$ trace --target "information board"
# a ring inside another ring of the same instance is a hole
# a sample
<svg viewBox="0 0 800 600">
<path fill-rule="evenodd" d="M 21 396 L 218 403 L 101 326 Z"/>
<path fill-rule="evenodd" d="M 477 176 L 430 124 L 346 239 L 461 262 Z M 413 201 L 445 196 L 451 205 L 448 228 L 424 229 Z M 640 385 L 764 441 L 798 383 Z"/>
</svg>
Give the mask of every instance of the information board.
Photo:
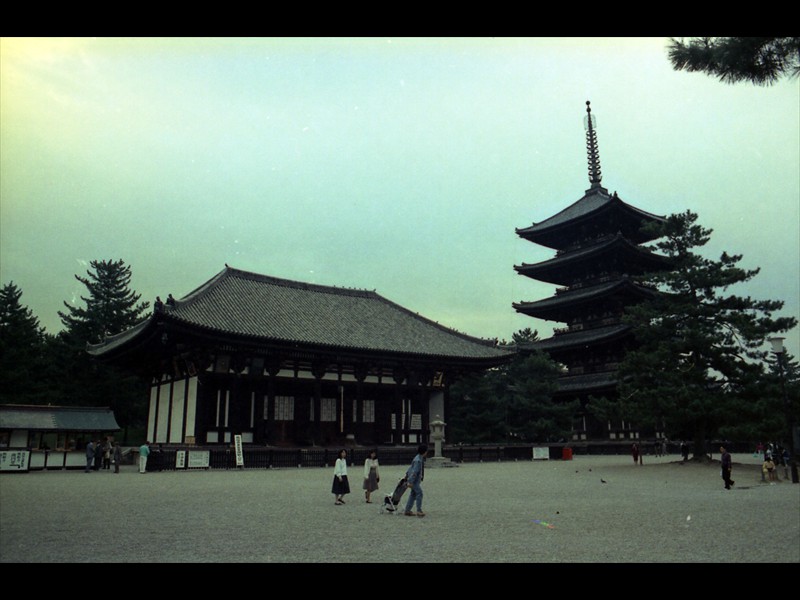
<svg viewBox="0 0 800 600">
<path fill-rule="evenodd" d="M 27 450 L 4 450 L 0 452 L 0 471 L 28 471 L 29 465 L 29 456 L 30 452 Z"/>
<path fill-rule="evenodd" d="M 242 435 L 235 435 L 234 439 L 236 458 L 236 463 L 237 467 L 244 465 L 243 456 L 242 439 Z"/>
<path fill-rule="evenodd" d="M 208 468 L 209 466 L 210 451 L 188 451 L 188 468 Z"/>
<path fill-rule="evenodd" d="M 541 448 L 534 447 L 533 450 L 533 457 L 532 455 L 533 460 L 549 460 L 549 448 L 545 447 Z"/>
</svg>

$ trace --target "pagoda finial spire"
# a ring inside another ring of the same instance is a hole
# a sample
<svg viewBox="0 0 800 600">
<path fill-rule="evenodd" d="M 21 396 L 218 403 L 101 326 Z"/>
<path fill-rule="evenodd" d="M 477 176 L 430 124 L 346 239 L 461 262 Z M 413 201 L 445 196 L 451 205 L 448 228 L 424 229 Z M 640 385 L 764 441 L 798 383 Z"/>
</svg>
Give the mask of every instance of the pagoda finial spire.
<svg viewBox="0 0 800 600">
<path fill-rule="evenodd" d="M 596 131 L 595 132 L 596 122 L 595 117 L 591 114 L 590 101 L 586 100 L 587 110 L 587 114 L 584 120 L 584 124 L 586 131 L 589 173 L 589 179 L 592 187 L 599 187 L 602 178 L 600 165 Z"/>
</svg>

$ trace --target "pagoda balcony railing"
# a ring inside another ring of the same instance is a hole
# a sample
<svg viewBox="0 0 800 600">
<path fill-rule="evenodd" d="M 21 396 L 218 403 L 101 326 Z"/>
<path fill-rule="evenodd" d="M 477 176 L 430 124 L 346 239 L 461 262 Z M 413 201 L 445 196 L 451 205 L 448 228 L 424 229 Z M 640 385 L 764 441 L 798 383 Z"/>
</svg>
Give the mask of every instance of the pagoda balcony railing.
<svg viewBox="0 0 800 600">
<path fill-rule="evenodd" d="M 587 280 L 576 282 L 569 286 L 563 286 L 555 289 L 555 294 L 557 295 L 576 290 L 618 280 L 622 277 L 619 273 L 613 274 L 606 274 Z"/>
<path fill-rule="evenodd" d="M 607 326 L 620 324 L 621 322 L 619 317 L 609 317 L 605 318 L 581 323 L 576 323 L 566 327 L 554 328 L 553 331 L 554 335 L 558 335 L 567 333 L 595 329 Z"/>
<path fill-rule="evenodd" d="M 581 365 L 568 368 L 567 376 L 587 374 L 612 373 L 618 370 L 620 362 L 608 362 L 610 363 L 605 363 L 589 365 Z"/>
<path fill-rule="evenodd" d="M 595 237 L 590 237 L 582 239 L 574 243 L 569 246 L 557 251 L 556 256 L 558 256 L 592 245 L 610 240 L 614 238 L 616 234 L 602 234 Z"/>
</svg>

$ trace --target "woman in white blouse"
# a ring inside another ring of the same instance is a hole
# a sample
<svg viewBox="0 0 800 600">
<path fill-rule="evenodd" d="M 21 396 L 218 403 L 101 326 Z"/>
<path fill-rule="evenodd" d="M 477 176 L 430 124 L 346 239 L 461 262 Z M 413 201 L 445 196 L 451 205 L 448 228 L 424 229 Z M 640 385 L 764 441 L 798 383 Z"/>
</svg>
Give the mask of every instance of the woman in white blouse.
<svg viewBox="0 0 800 600">
<path fill-rule="evenodd" d="M 347 474 L 346 450 L 342 449 L 339 453 L 338 457 L 335 463 L 333 483 L 332 484 L 332 493 L 336 496 L 335 504 L 338 505 L 344 504 L 343 495 L 350 493 L 350 489 Z"/>
<path fill-rule="evenodd" d="M 377 451 L 373 449 L 370 452 L 364 464 L 364 477 L 363 488 L 365 492 L 366 503 L 371 503 L 370 497 L 371 493 L 379 489 L 378 484 L 380 480 L 379 469 L 379 463 L 377 457 Z"/>
</svg>

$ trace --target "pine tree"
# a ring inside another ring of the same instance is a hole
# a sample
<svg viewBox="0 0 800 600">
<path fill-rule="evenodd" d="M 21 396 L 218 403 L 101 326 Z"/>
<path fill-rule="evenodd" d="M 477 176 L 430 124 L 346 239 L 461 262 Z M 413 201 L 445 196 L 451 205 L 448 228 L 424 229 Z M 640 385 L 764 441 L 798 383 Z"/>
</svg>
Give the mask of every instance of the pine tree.
<svg viewBox="0 0 800 600">
<path fill-rule="evenodd" d="M 654 247 L 674 259 L 675 270 L 645 276 L 644 281 L 664 292 L 659 297 L 629 308 L 624 320 L 632 325 L 637 347 L 626 354 L 619 368 L 619 400 L 621 412 L 640 426 L 666 426 L 670 438 L 692 439 L 695 457 L 706 456 L 706 441 L 740 419 L 751 407 L 750 403 L 764 381 L 763 371 L 766 354 L 762 348 L 768 336 L 791 329 L 798 323 L 794 317 L 772 317 L 784 304 L 777 300 L 758 300 L 726 293 L 730 286 L 751 280 L 760 269 L 746 270 L 737 266 L 742 257 L 725 253 L 716 261 L 704 258 L 693 251 L 709 242 L 712 231 L 696 224 L 697 214 L 688 212 L 670 216 L 663 225 L 655 225 L 662 239 Z"/>
<path fill-rule="evenodd" d="M 572 428 L 572 419 L 577 405 L 573 403 L 556 403 L 553 399 L 559 373 L 559 366 L 542 352 L 528 349 L 519 354 L 509 363 L 480 374 L 474 374 L 455 383 L 450 390 L 452 408 L 448 420 L 453 439 L 461 442 L 480 443 L 534 442 L 559 440 L 568 437 Z M 538 333 L 527 328 L 514 333 L 512 337 L 518 344 L 537 340 Z"/>
<path fill-rule="evenodd" d="M 119 333 L 131 327 L 140 320 L 149 307 L 149 302 L 137 303 L 142 295 L 130 291 L 131 269 L 122 260 L 91 261 L 90 265 L 95 271 L 87 271 L 88 277 L 75 276 L 87 289 L 89 293 L 88 297 L 80 296 L 87 306 L 76 307 L 64 302 L 67 312 L 58 311 L 58 313 L 69 335 L 77 344 L 98 343 L 107 336 Z"/>
<path fill-rule="evenodd" d="M 507 424 L 511 440 L 531 442 L 555 442 L 569 439 L 573 428 L 573 419 L 579 405 L 579 401 L 565 402 L 558 402 L 553 399 L 558 386 L 557 382 L 560 371 L 558 364 L 542 351 L 533 351 L 518 355 L 507 367 L 508 389 L 506 402 L 507 410 Z"/>
<path fill-rule="evenodd" d="M 112 366 L 92 360 L 86 351 L 86 345 L 100 342 L 107 336 L 121 333 L 140 321 L 149 306 L 148 302 L 139 302 L 141 295 L 130 290 L 131 269 L 122 260 L 90 261 L 93 271 L 87 271 L 87 277 L 75 276 L 87 288 L 88 296 L 80 296 L 86 306 L 73 306 L 64 301 L 67 311 L 58 313 L 65 327 L 51 346 L 51 353 L 60 377 L 59 395 L 63 404 L 78 406 L 107 406 L 113 410 L 118 423 L 125 429 L 125 441 L 129 427 L 138 426 L 145 421 L 144 406 L 146 383 Z"/>
<path fill-rule="evenodd" d="M 703 37 L 692 38 L 688 41 L 672 39 L 668 51 L 668 56 L 675 70 L 697 71 L 716 76 L 725 83 L 735 83 L 747 81 L 756 85 L 769 85 L 775 83 L 781 76 L 800 77 L 800 37 Z"/>
<path fill-rule="evenodd" d="M 43 387 L 40 375 L 43 364 L 44 338 L 45 332 L 30 309 L 21 303 L 22 291 L 11 281 L 0 289 L 0 404 L 14 403 L 19 404 L 35 404 L 43 401 Z"/>
</svg>

